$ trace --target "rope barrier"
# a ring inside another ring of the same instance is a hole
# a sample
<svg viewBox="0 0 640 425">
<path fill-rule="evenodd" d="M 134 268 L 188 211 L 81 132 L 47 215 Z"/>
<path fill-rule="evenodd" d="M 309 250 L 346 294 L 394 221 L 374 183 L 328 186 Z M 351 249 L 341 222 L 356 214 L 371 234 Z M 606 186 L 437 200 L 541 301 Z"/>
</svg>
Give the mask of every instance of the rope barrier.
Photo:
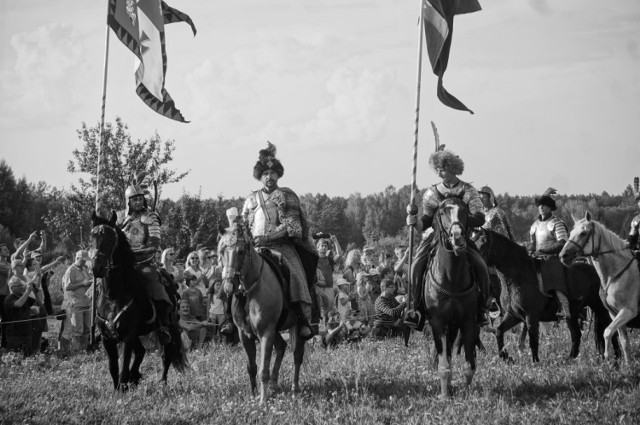
<svg viewBox="0 0 640 425">
<path fill-rule="evenodd" d="M 58 315 L 52 315 L 33 317 L 31 319 L 27 319 L 15 321 L 11 321 L 7 322 L 0 320 L 0 324 L 5 325 L 19 323 L 29 322 L 52 318 L 56 318 L 56 319 L 62 314 L 60 313 L 56 314 Z M 68 312 L 65 314 L 71 314 L 78 313 L 91 310 L 90 306 L 72 312 Z"/>
</svg>

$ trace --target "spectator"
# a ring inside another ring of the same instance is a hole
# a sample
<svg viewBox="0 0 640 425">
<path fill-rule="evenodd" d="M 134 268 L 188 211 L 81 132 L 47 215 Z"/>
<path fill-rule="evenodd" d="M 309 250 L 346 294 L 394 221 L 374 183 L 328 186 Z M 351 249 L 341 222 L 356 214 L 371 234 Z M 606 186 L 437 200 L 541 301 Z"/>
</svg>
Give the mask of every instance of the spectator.
<svg viewBox="0 0 640 425">
<path fill-rule="evenodd" d="M 200 321 L 202 321 L 206 319 L 205 301 L 198 283 L 202 281 L 192 275 L 193 276 L 187 278 L 188 287 L 182 294 L 181 299 L 186 300 L 189 304 L 189 313 Z M 199 259 L 194 255 L 191 259 L 192 263 L 194 259 L 199 262 Z"/>
<path fill-rule="evenodd" d="M 347 280 L 343 278 L 338 278 L 337 284 L 339 292 L 336 298 L 336 307 L 341 317 L 346 317 L 347 313 L 352 309 L 352 301 L 356 299 L 357 295 L 355 291 L 351 289 L 351 284 Z"/>
<path fill-rule="evenodd" d="M 37 231 L 33 231 L 30 235 L 26 241 L 22 239 L 18 238 L 15 241 L 16 252 L 11 255 L 11 260 L 19 259 L 21 260 L 23 259 L 23 255 L 28 246 L 37 239 L 38 233 Z M 41 252 L 42 248 L 42 244 L 39 249 Z"/>
<path fill-rule="evenodd" d="M 352 284 L 355 284 L 358 271 L 362 271 L 361 258 L 361 252 L 356 249 L 352 249 L 347 255 L 345 262 L 345 266 L 342 277 Z"/>
<path fill-rule="evenodd" d="M 186 348 L 191 348 L 192 350 L 200 348 L 206 336 L 207 328 L 210 324 L 195 317 L 191 314 L 189 301 L 183 298 L 180 302 L 180 307 L 179 314 L 180 316 L 178 324 L 183 332 L 182 340 Z M 198 292 L 200 292 L 196 289 L 194 290 Z"/>
<path fill-rule="evenodd" d="M 62 279 L 62 285 L 64 293 L 64 298 L 63 305 L 66 312 L 65 320 L 63 325 L 64 329 L 61 336 L 61 347 L 65 350 L 70 347 L 72 351 L 79 351 L 88 346 L 88 341 L 90 333 L 91 317 L 91 301 L 87 294 L 88 289 L 91 287 L 93 279 L 86 263 L 89 258 L 87 250 L 80 250 L 76 253 L 74 263 L 69 266 Z"/>
<path fill-rule="evenodd" d="M 161 258 L 161 267 L 165 270 L 172 276 L 178 290 L 183 280 L 183 275 L 179 268 L 174 265 L 175 261 L 175 252 L 173 248 L 168 248 L 163 251 Z"/>
<path fill-rule="evenodd" d="M 34 336 L 32 324 L 30 319 L 33 314 L 38 314 L 40 310 L 39 308 L 42 304 L 42 297 L 36 287 L 36 280 L 40 277 L 36 276 L 31 279 L 24 278 L 24 267 L 21 260 L 13 260 L 11 264 L 13 274 L 9 280 L 8 285 L 11 293 L 4 299 L 4 305 L 7 322 L 5 327 L 6 333 L 7 346 L 8 350 L 21 351 L 26 357 L 34 353 Z M 40 335 L 37 335 L 37 342 L 39 345 Z M 34 297 L 30 296 L 35 293 Z"/>
<path fill-rule="evenodd" d="M 408 264 L 409 256 L 409 250 L 403 245 L 397 245 L 394 250 L 396 261 L 393 267 L 393 269 L 396 275 L 396 282 L 398 285 L 398 290 L 406 292 L 407 285 L 409 272 Z"/>
<path fill-rule="evenodd" d="M 374 312 L 374 307 L 372 299 L 372 288 L 370 274 L 363 272 L 358 272 L 356 287 L 358 298 L 358 304 L 361 315 L 360 317 L 366 324 L 371 319 L 373 319 Z"/>
<path fill-rule="evenodd" d="M 345 326 L 346 320 L 341 320 L 340 314 L 337 309 L 333 309 L 328 315 L 329 319 L 327 323 L 327 327 L 326 331 L 321 331 L 320 335 L 322 343 L 325 348 L 334 347 L 342 341 L 346 337 Z"/>
<path fill-rule="evenodd" d="M 332 304 L 336 294 L 336 289 L 334 289 L 333 274 L 335 270 L 335 263 L 341 259 L 341 249 L 339 244 L 335 235 L 330 235 L 331 241 L 325 238 L 326 239 L 319 239 L 316 245 L 319 257 L 318 262 L 318 270 L 321 272 L 323 285 L 320 284 L 321 280 L 318 278 L 319 282 L 316 286 L 316 291 L 319 298 L 331 300 L 330 304 Z M 329 311 L 335 307 L 331 305 L 322 313 L 327 321 Z M 336 248 L 336 253 L 334 256 L 330 249 L 331 242 L 332 242 Z M 323 298 L 321 294 L 325 294 Z"/>
<path fill-rule="evenodd" d="M 376 316 L 374 322 L 372 334 L 378 338 L 382 338 L 401 335 L 404 328 L 402 320 L 404 311 L 406 304 L 404 301 L 400 302 L 395 298 L 394 294 L 396 287 L 393 281 L 386 280 L 382 286 L 383 291 L 380 297 L 376 300 L 375 307 Z"/>
<path fill-rule="evenodd" d="M 361 258 L 362 266 L 365 272 L 369 272 L 373 268 L 377 268 L 378 265 L 375 252 L 375 247 L 371 245 L 366 245 L 363 249 Z"/>
<path fill-rule="evenodd" d="M 10 253 L 9 249 L 6 243 L 0 243 L 0 321 L 5 322 L 8 320 L 4 309 L 4 302 L 6 298 L 10 293 L 8 282 L 11 274 Z M 7 348 L 5 325 L 4 323 L 0 323 L 0 335 L 1 333 L 0 348 Z"/>
<path fill-rule="evenodd" d="M 193 287 L 198 289 L 201 293 L 203 298 L 206 297 L 208 285 L 208 282 L 206 282 L 206 277 L 200 265 L 201 260 L 200 259 L 197 252 L 194 251 L 189 254 L 187 258 L 186 268 L 184 272 L 187 287 L 192 288 L 190 281 L 195 281 L 195 285 Z"/>
<path fill-rule="evenodd" d="M 213 285 L 211 285 L 208 291 L 209 303 L 209 319 L 212 324 L 213 338 L 215 342 L 220 342 L 220 331 L 221 327 L 225 321 L 224 303 L 225 303 L 227 295 L 223 289 L 222 280 L 216 280 Z"/>
<path fill-rule="evenodd" d="M 316 271 L 315 284 L 317 301 L 320 309 L 321 318 L 326 328 L 326 324 L 329 319 L 328 317 L 331 310 L 335 308 L 335 293 L 333 293 L 333 287 L 331 293 L 333 295 L 329 296 L 324 290 L 326 287 L 325 277 L 319 267 Z"/>
<path fill-rule="evenodd" d="M 378 268 L 372 268 L 369 272 L 369 280 L 371 287 L 371 299 L 373 305 L 381 292 L 380 284 L 381 280 L 380 274 Z"/>
<path fill-rule="evenodd" d="M 345 335 L 345 340 L 348 342 L 357 342 L 364 338 L 370 333 L 371 328 L 357 318 L 359 314 L 357 310 L 351 310 L 347 315 L 347 319 L 344 325 Z"/>
</svg>

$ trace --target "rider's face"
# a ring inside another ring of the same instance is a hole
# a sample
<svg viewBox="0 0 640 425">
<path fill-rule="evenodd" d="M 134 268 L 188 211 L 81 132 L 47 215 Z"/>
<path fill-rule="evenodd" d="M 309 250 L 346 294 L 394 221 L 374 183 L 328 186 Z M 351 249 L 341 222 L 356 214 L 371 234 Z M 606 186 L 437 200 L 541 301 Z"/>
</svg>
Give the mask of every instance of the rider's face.
<svg viewBox="0 0 640 425">
<path fill-rule="evenodd" d="M 136 195 L 138 196 L 134 196 L 129 199 L 130 207 L 134 212 L 136 212 L 142 210 L 144 206 L 144 196 L 140 195 Z"/>
<path fill-rule="evenodd" d="M 492 208 L 490 196 L 488 193 L 481 192 L 480 195 L 483 205 L 486 209 L 490 209 Z"/>
<path fill-rule="evenodd" d="M 443 182 L 448 183 L 452 182 L 456 180 L 456 175 L 447 169 L 440 169 L 440 168 L 436 170 L 438 175 L 442 180 Z"/>
<path fill-rule="evenodd" d="M 267 170 L 263 172 L 261 177 L 261 181 L 263 185 L 266 189 L 275 189 L 277 186 L 277 182 L 279 178 L 278 174 L 273 170 Z"/>
<path fill-rule="evenodd" d="M 550 214 L 551 212 L 551 208 L 546 205 L 539 205 L 538 208 L 540 215 L 544 217 Z"/>
</svg>

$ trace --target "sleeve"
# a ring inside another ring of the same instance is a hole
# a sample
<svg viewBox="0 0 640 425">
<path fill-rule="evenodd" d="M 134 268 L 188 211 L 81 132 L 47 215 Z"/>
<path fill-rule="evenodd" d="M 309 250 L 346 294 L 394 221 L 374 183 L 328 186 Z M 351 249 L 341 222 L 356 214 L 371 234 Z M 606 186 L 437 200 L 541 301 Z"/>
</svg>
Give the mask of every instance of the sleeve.
<svg viewBox="0 0 640 425">
<path fill-rule="evenodd" d="M 155 212 L 149 212 L 148 216 L 148 220 L 149 224 L 147 224 L 148 232 L 149 236 L 147 242 L 147 247 L 152 247 L 156 248 L 156 249 L 160 247 L 161 239 L 161 229 L 159 215 Z"/>
<path fill-rule="evenodd" d="M 427 189 L 423 197 L 422 204 L 424 215 L 432 219 L 435 213 L 439 206 L 439 200 L 434 186 Z M 431 225 L 430 221 L 428 226 L 426 226 L 425 229 Z M 422 220 L 424 224 L 424 217 Z"/>
<path fill-rule="evenodd" d="M 406 307 L 406 303 L 400 303 L 396 306 L 392 307 L 386 303 L 383 297 L 379 297 L 376 301 L 375 305 L 376 313 L 381 314 L 385 314 L 395 319 L 400 318 L 405 307 Z"/>
<path fill-rule="evenodd" d="M 476 189 L 470 184 L 466 183 L 464 190 L 465 190 L 463 198 L 469 209 L 469 218 L 468 222 L 469 226 L 474 227 L 480 227 L 485 224 L 485 220 L 484 209 L 481 198 L 478 193 Z"/>
<path fill-rule="evenodd" d="M 536 227 L 536 222 L 535 221 L 530 228 L 529 233 L 529 240 L 530 246 L 528 250 L 532 252 L 536 250 L 536 236 L 535 238 L 537 228 Z"/>
<path fill-rule="evenodd" d="M 638 237 L 639 233 L 640 221 L 640 215 L 637 215 L 631 222 L 629 235 Z"/>
<path fill-rule="evenodd" d="M 568 232 L 565 223 L 561 220 L 557 219 L 554 226 L 554 230 L 555 236 L 557 241 L 561 241 L 566 242 L 569 238 Z"/>
<path fill-rule="evenodd" d="M 253 223 L 253 219 L 254 211 L 257 205 L 255 197 L 255 192 L 252 192 L 245 200 L 242 209 L 241 215 L 244 221 L 248 223 L 250 227 Z"/>
<path fill-rule="evenodd" d="M 300 203 L 296 194 L 289 190 L 281 190 L 274 200 L 276 203 L 280 216 L 280 220 L 290 238 L 301 238 L 303 235 L 300 214 Z"/>
</svg>

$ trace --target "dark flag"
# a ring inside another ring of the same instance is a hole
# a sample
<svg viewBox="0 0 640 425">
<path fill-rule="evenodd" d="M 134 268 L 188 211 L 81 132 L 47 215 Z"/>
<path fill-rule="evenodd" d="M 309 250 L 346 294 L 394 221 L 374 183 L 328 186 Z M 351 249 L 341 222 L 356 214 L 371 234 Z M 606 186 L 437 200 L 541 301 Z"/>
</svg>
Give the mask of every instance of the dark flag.
<svg viewBox="0 0 640 425">
<path fill-rule="evenodd" d="M 475 12 L 481 10 L 478 0 L 423 0 L 423 6 L 422 15 L 424 22 L 425 34 L 429 58 L 434 74 L 438 76 L 438 82 L 437 95 L 441 102 L 447 106 L 459 110 L 467 111 L 473 114 L 474 113 L 443 87 L 443 75 L 447 67 L 451 45 L 453 26 L 453 20 L 455 15 Z"/>
<path fill-rule="evenodd" d="M 151 108 L 158 113 L 172 119 L 183 122 L 187 122 L 164 87 L 167 64 L 165 45 L 164 25 L 176 22 L 185 22 L 190 25 L 195 36 L 196 33 L 195 25 L 189 16 L 167 5 L 163 0 L 109 0 L 109 10 L 108 23 L 121 41 L 133 52 L 137 59 L 136 82 L 136 92 L 143 101 Z"/>
</svg>

